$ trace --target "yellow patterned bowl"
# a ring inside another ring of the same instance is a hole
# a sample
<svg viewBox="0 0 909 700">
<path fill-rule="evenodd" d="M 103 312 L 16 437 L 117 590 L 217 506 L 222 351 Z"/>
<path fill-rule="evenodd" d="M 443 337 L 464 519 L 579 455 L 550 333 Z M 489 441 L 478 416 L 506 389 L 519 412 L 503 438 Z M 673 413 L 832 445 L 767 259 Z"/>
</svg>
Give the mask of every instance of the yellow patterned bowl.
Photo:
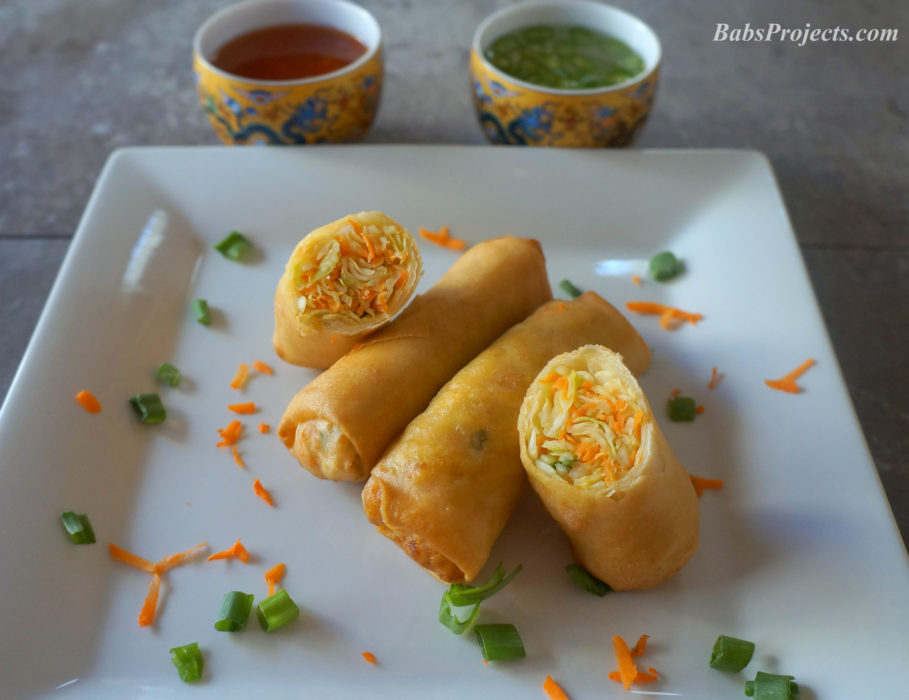
<svg viewBox="0 0 909 700">
<path fill-rule="evenodd" d="M 250 0 L 226 8 L 210 17 L 196 32 L 193 43 L 193 60 L 199 99 L 218 137 L 226 144 L 264 143 L 269 144 L 303 144 L 358 141 L 365 136 L 376 114 L 383 80 L 383 58 L 381 30 L 375 18 L 363 8 L 345 0 Z M 353 36 L 368 49 L 359 59 L 336 71 L 310 78 L 291 80 L 256 80 L 235 76 L 214 66 L 210 59 L 225 42 L 252 30 L 288 23 L 318 24 L 336 28 Z"/>
<path fill-rule="evenodd" d="M 487 137 L 492 143 L 543 146 L 596 147 L 628 145 L 645 122 L 653 103 L 658 80 L 661 57 L 660 41 L 649 26 L 625 11 L 603 4 L 586 0 L 569 0 L 557 2 L 531 2 L 508 6 L 492 14 L 480 24 L 474 35 L 470 56 L 470 71 L 476 114 Z M 506 33 L 526 27 L 545 24 L 554 25 L 582 25 L 622 40 L 644 60 L 644 70 L 633 78 L 612 86 L 588 89 L 561 89 L 539 86 L 511 77 L 491 64 L 483 55 L 491 43 Z"/>
</svg>

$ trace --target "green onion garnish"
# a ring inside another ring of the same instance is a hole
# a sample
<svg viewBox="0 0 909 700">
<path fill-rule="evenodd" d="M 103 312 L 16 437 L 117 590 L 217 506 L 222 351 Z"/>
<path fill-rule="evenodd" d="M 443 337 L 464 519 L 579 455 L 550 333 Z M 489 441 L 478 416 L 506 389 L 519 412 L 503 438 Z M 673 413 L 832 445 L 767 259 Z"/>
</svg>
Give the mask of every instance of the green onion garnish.
<svg viewBox="0 0 909 700">
<path fill-rule="evenodd" d="M 669 399 L 668 404 L 668 409 L 669 419 L 676 422 L 690 422 L 694 420 L 696 415 L 696 403 L 692 397 L 676 396 Z"/>
<path fill-rule="evenodd" d="M 212 320 L 208 304 L 205 299 L 197 298 L 192 303 L 192 309 L 198 323 L 205 325 L 211 324 Z"/>
<path fill-rule="evenodd" d="M 484 624 L 475 626 L 475 632 L 485 660 L 494 661 L 524 658 L 526 653 L 520 636 L 514 625 L 506 623 L 500 624 Z"/>
<path fill-rule="evenodd" d="M 60 517 L 63 525 L 74 544 L 91 544 L 96 542 L 95 535 L 86 514 L 77 514 L 71 511 L 67 511 L 62 513 Z"/>
<path fill-rule="evenodd" d="M 612 591 L 611 587 L 601 580 L 589 573 L 585 568 L 578 564 L 569 564 L 564 568 L 574 583 L 585 590 L 600 597 L 604 597 L 607 593 Z"/>
<path fill-rule="evenodd" d="M 449 589 L 444 593 L 441 602 L 439 616 L 439 621 L 456 634 L 461 634 L 469 628 L 477 618 L 480 603 L 490 597 L 503 588 L 520 572 L 523 566 L 519 565 L 506 577 L 503 563 L 500 563 L 487 583 L 481 586 L 455 583 L 450 585 Z M 474 606 L 467 619 L 460 619 L 452 612 L 452 606 L 470 606 Z"/>
<path fill-rule="evenodd" d="M 709 664 L 711 668 L 729 672 L 738 672 L 745 668 L 751 659 L 756 645 L 752 642 L 724 635 L 719 635 L 715 643 L 711 655 Z"/>
<path fill-rule="evenodd" d="M 181 380 L 181 374 L 180 370 L 169 362 L 163 362 L 159 367 L 156 373 L 156 377 L 160 382 L 165 383 L 173 387 L 177 387 Z"/>
<path fill-rule="evenodd" d="M 254 598 L 254 594 L 248 594 L 238 591 L 232 591 L 224 595 L 218 615 L 218 619 L 214 626 L 216 630 L 231 632 L 241 630 L 246 624 Z"/>
<path fill-rule="evenodd" d="M 793 700 L 799 697 L 799 688 L 793 676 L 773 674 L 758 671 L 754 680 L 749 680 L 745 682 L 744 692 L 746 696 L 753 697 L 757 700 Z"/>
<path fill-rule="evenodd" d="M 260 601 L 257 607 L 257 616 L 262 627 L 265 632 L 271 632 L 296 619 L 300 613 L 299 608 L 290 597 L 286 590 L 282 588 L 272 595 Z"/>
<path fill-rule="evenodd" d="M 671 252 L 667 251 L 663 251 L 652 257 L 649 263 L 649 269 L 651 277 L 657 281 L 666 281 L 678 275 L 684 271 L 684 264 Z"/>
<path fill-rule="evenodd" d="M 564 279 L 560 281 L 559 285 L 563 291 L 564 291 L 572 298 L 576 298 L 582 294 L 582 291 L 575 286 L 572 282 L 567 279 Z"/>
<path fill-rule="evenodd" d="M 242 234 L 237 231 L 233 231 L 221 241 L 214 245 L 214 248 L 227 258 L 236 261 L 241 260 L 246 254 L 252 246 L 251 242 Z"/>
<path fill-rule="evenodd" d="M 183 646 L 172 648 L 169 650 L 171 654 L 171 661 L 177 669 L 181 679 L 185 682 L 192 682 L 200 679 L 203 671 L 204 661 L 198 643 L 194 642 Z"/>
<path fill-rule="evenodd" d="M 155 424 L 163 422 L 166 417 L 166 411 L 157 393 L 146 393 L 133 396 L 129 400 L 134 409 L 142 422 L 150 424 Z"/>
</svg>

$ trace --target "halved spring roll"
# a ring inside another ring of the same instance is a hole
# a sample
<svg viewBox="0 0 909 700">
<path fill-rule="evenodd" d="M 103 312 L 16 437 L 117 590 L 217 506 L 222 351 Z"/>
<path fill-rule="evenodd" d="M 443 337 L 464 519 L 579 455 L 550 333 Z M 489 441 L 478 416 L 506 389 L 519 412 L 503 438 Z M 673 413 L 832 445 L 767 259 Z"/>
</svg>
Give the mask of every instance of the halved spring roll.
<svg viewBox="0 0 909 700">
<path fill-rule="evenodd" d="M 570 302 L 550 301 L 521 323 L 510 329 L 447 383 L 424 412 L 416 417 L 375 467 L 362 495 L 365 513 L 377 529 L 433 575 L 445 582 L 471 581 L 482 569 L 526 482 L 520 456 L 516 426 L 521 402 L 531 381 L 553 355 L 589 342 L 605 343 L 624 353 L 637 373 L 646 369 L 651 354 L 644 340 L 615 308 L 591 291 Z"/>
<path fill-rule="evenodd" d="M 698 501 L 688 473 L 675 456 L 659 428 L 646 397 L 632 373 L 634 365 L 606 347 L 588 345 L 557 356 L 545 365 L 529 388 L 521 407 L 518 425 L 522 462 L 532 485 L 545 506 L 570 539 L 578 563 L 616 590 L 645 589 L 659 584 L 681 568 L 697 550 L 699 535 Z"/>
<path fill-rule="evenodd" d="M 278 436 L 303 466 L 322 479 L 364 481 L 383 451 L 414 417 L 424 409 L 441 386 L 504 331 L 527 316 L 551 296 L 543 255 L 538 241 L 507 237 L 484 241 L 468 249 L 430 290 L 416 298 L 392 323 L 369 337 L 299 392 L 289 404 L 278 427 Z"/>
<path fill-rule="evenodd" d="M 276 290 L 274 346 L 279 357 L 293 364 L 317 368 L 328 367 L 366 335 L 385 324 L 403 308 L 411 297 L 422 274 L 422 261 L 415 242 L 406 229 L 382 212 L 370 211 L 348 216 L 314 230 L 302 239 L 291 254 Z"/>
</svg>

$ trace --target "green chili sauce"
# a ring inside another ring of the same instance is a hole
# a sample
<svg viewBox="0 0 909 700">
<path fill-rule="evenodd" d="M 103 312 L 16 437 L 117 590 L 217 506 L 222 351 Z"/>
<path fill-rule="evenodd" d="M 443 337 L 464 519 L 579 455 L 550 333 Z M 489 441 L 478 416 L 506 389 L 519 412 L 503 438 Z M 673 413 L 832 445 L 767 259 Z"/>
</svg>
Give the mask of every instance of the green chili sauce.
<svg viewBox="0 0 909 700">
<path fill-rule="evenodd" d="M 582 26 L 556 25 L 539 25 L 521 29 L 508 33 L 497 39 L 485 50 L 485 58 L 506 74 L 532 84 L 561 89 L 587 89 L 614 85 L 630 79 L 643 71 L 645 62 L 625 43 L 618 39 Z"/>
</svg>

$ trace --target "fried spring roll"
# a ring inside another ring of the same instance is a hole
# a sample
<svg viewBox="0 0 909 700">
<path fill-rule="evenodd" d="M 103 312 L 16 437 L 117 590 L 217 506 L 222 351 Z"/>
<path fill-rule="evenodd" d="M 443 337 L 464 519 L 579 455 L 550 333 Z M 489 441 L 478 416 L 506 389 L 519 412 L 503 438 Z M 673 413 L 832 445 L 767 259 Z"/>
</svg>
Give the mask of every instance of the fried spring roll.
<svg viewBox="0 0 909 700">
<path fill-rule="evenodd" d="M 415 242 L 406 229 L 382 212 L 370 211 L 348 216 L 314 230 L 300 241 L 291 255 L 276 290 L 274 346 L 278 356 L 290 363 L 315 368 L 328 367 L 368 333 L 384 325 L 402 309 L 410 299 L 422 274 L 422 261 Z"/>
<path fill-rule="evenodd" d="M 366 515 L 382 534 L 394 541 L 414 560 L 443 582 L 470 582 L 482 569 L 498 536 L 516 504 L 525 478 L 520 456 L 516 426 L 521 402 L 531 381 L 553 355 L 592 341 L 609 345 L 624 353 L 636 373 L 646 369 L 651 351 L 632 326 L 615 308 L 591 291 L 571 302 L 551 301 L 502 336 L 447 383 L 424 412 L 416 417 L 375 467 L 362 495 Z"/>
<path fill-rule="evenodd" d="M 656 586 L 681 568 L 697 550 L 699 535 L 698 501 L 688 473 L 673 453 L 656 422 L 646 397 L 631 371 L 636 366 L 605 347 L 589 345 L 553 358 L 533 381 L 522 404 L 518 424 L 522 462 L 537 494 L 568 536 L 579 564 L 617 590 L 644 589 Z"/>
<path fill-rule="evenodd" d="M 371 336 L 310 383 L 291 400 L 278 427 L 278 436 L 303 466 L 322 479 L 364 481 L 383 451 L 414 417 L 424 409 L 441 386 L 504 331 L 527 316 L 551 296 L 543 255 L 538 241 L 507 237 L 480 242 L 462 255 L 432 289 L 417 297 L 395 321 Z"/>
</svg>

